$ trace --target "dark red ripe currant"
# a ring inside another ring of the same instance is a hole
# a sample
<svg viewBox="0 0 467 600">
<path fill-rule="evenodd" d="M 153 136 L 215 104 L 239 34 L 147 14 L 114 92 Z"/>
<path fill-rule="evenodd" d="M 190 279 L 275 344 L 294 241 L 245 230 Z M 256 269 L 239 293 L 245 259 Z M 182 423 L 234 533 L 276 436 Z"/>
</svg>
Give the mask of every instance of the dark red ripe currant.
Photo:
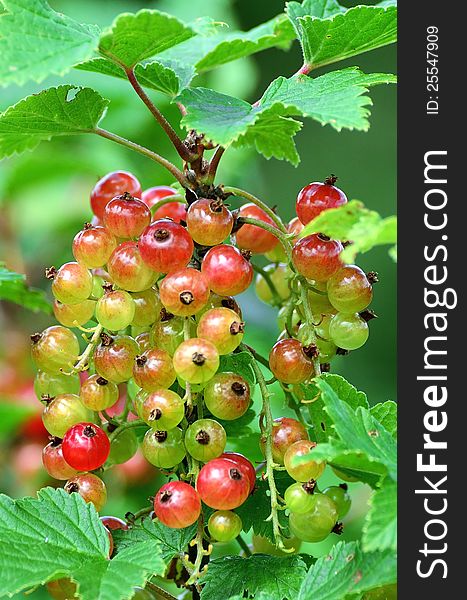
<svg viewBox="0 0 467 600">
<path fill-rule="evenodd" d="M 292 444 L 301 440 L 308 440 L 308 434 L 304 426 L 296 419 L 284 417 L 281 417 L 274 420 L 272 435 L 272 453 L 274 461 L 280 465 L 284 465 L 284 457 L 287 450 Z M 261 445 L 264 454 L 265 440 L 263 437 L 261 440 Z"/>
<path fill-rule="evenodd" d="M 139 247 L 142 258 L 154 271 L 161 273 L 169 273 L 180 269 L 186 266 L 190 260 L 194 249 L 193 241 L 186 229 L 179 224 L 169 220 L 165 219 L 154 222 L 142 232 L 139 242 Z"/>
<path fill-rule="evenodd" d="M 221 243 L 230 235 L 233 225 L 233 217 L 230 211 L 226 208 L 221 200 L 217 200 L 202 198 L 190 205 L 186 218 L 188 230 L 194 241 L 204 246 L 213 246 Z"/>
<path fill-rule="evenodd" d="M 202 501 L 208 506 L 217 510 L 231 510 L 236 508 L 245 502 L 250 493 L 250 478 L 238 467 L 236 462 L 226 458 L 216 458 L 205 464 L 200 471 L 197 482 L 197 489 Z"/>
<path fill-rule="evenodd" d="M 329 239 L 328 237 L 321 234 L 314 234 L 301 239 L 294 245 L 292 253 L 293 262 L 298 272 L 306 278 L 312 280 L 320 282 L 326 281 L 343 266 L 340 258 L 340 254 L 343 249 L 341 242 Z"/>
<path fill-rule="evenodd" d="M 209 283 L 210 289 L 217 294 L 224 296 L 231 296 L 239 294 L 245 291 L 251 283 L 253 278 L 253 267 L 237 248 L 229 245 L 219 245 L 210 249 L 203 259 L 201 271 L 206 277 Z"/>
<path fill-rule="evenodd" d="M 220 458 L 226 458 L 234 462 L 241 471 L 245 474 L 249 481 L 250 487 L 250 493 L 254 490 L 256 483 L 256 473 L 255 469 L 253 465 L 246 457 L 239 453 L 233 452 L 224 452 Z"/>
<path fill-rule="evenodd" d="M 298 340 L 291 338 L 287 338 L 279 341 L 273 346 L 269 356 L 269 364 L 272 372 L 279 381 L 289 384 L 297 384 L 305 381 L 314 375 L 314 369 L 313 364 L 309 357 L 305 354 L 306 350 Z"/>
<path fill-rule="evenodd" d="M 154 501 L 154 511 L 157 518 L 166 526 L 172 528 L 184 528 L 189 526 L 196 522 L 201 512 L 201 502 L 199 494 L 193 487 L 186 483 L 181 481 L 172 481 L 162 486 L 155 496 Z"/>
<path fill-rule="evenodd" d="M 74 256 L 78 262 L 83 264 L 88 268 L 104 267 L 117 244 L 115 237 L 109 230 L 99 226 L 93 226 L 88 223 L 86 223 L 83 229 L 74 238 L 72 247 Z"/>
<path fill-rule="evenodd" d="M 143 354 L 136 357 L 133 369 L 133 377 L 136 383 L 147 392 L 153 392 L 161 388 L 168 388 L 174 383 L 176 376 L 171 356 L 165 351 L 158 349 L 150 349 Z"/>
<path fill-rule="evenodd" d="M 52 477 L 59 480 L 66 480 L 77 475 L 77 470 L 67 464 L 63 456 L 61 440 L 59 438 L 55 438 L 43 449 L 42 456 L 43 464 L 48 474 Z"/>
<path fill-rule="evenodd" d="M 136 292 L 144 291 L 152 286 L 155 282 L 158 276 L 143 260 L 140 253 L 137 242 L 132 241 L 128 241 L 119 245 L 112 254 L 109 259 L 107 267 L 110 277 L 115 285 L 127 291 Z"/>
<path fill-rule="evenodd" d="M 102 523 L 107 529 L 112 530 L 128 530 L 128 524 L 120 518 L 112 516 L 101 516 L 100 519 Z"/>
<path fill-rule="evenodd" d="M 92 471 L 102 466 L 109 456 L 110 450 L 110 442 L 105 432 L 99 427 L 91 423 L 79 423 L 68 430 L 64 437 L 62 446 L 63 455 L 67 463 L 78 471 Z"/>
<path fill-rule="evenodd" d="M 116 171 L 108 174 L 98 181 L 91 193 L 91 207 L 94 214 L 102 221 L 104 217 L 104 211 L 107 204 L 116 196 L 127 192 L 135 197 L 140 198 L 142 192 L 140 183 L 133 174 L 123 171 Z"/>
<path fill-rule="evenodd" d="M 265 253 L 271 251 L 279 243 L 278 238 L 271 233 L 255 225 L 243 224 L 236 234 L 236 243 L 239 248 L 248 250 L 254 253 Z M 274 227 L 276 226 L 273 220 L 259 207 L 253 204 L 248 204 L 241 207 L 238 217 L 248 217 L 257 219 Z"/>
<path fill-rule="evenodd" d="M 153 216 L 154 220 L 164 219 L 168 218 L 177 223 L 185 222 L 186 220 L 187 205 L 185 203 L 177 202 L 171 202 L 162 206 L 156 210 Z"/>
<path fill-rule="evenodd" d="M 141 233 L 151 222 L 151 213 L 147 205 L 142 201 L 126 193 L 122 195 L 114 198 L 107 205 L 104 212 L 104 226 L 118 238 L 133 238 L 138 237 Z"/>
<path fill-rule="evenodd" d="M 330 178 L 325 183 L 315 182 L 306 186 L 299 192 L 296 202 L 296 212 L 301 222 L 305 225 L 311 221 L 323 211 L 328 209 L 335 208 L 347 203 L 347 197 L 341 190 L 333 185 L 335 178 Z"/>
<path fill-rule="evenodd" d="M 162 186 L 155 186 L 147 189 L 142 192 L 141 198 L 147 205 L 150 208 L 156 204 L 156 203 L 165 198 L 177 194 L 176 190 L 168 186 Z M 159 218 L 166 218 L 164 217 L 156 217 Z"/>
<path fill-rule="evenodd" d="M 208 302 L 210 295 L 210 291 L 207 280 L 203 274 L 195 269 L 191 268 L 185 268 L 166 276 L 160 285 L 160 298 L 162 303 L 168 312 L 178 316 L 189 316 L 198 313 Z"/>
<path fill-rule="evenodd" d="M 104 335 L 94 354 L 94 362 L 96 370 L 103 378 L 118 384 L 127 381 L 132 377 L 134 361 L 139 352 L 139 348 L 134 339 L 129 336 L 117 336 L 113 338 L 107 335 Z"/>
<path fill-rule="evenodd" d="M 83 473 L 68 480 L 64 487 L 65 491 L 70 494 L 75 492 L 82 496 L 85 502 L 91 502 L 99 512 L 105 504 L 107 499 L 107 493 L 105 483 L 98 477 L 91 473 Z"/>
</svg>

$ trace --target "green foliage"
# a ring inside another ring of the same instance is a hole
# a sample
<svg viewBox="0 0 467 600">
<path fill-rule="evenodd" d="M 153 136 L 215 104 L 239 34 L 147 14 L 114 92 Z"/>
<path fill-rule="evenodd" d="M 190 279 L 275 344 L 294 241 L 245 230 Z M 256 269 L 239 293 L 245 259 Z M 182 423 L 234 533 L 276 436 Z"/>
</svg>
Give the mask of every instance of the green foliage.
<svg viewBox="0 0 467 600">
<path fill-rule="evenodd" d="M 374 491 L 370 501 L 370 509 L 367 515 L 362 540 L 362 546 L 365 552 L 390 549 L 395 551 L 397 546 L 397 486 L 395 482 L 388 477 L 386 477 L 379 486 L 377 490 Z"/>
<path fill-rule="evenodd" d="M 358 594 L 396 581 L 396 559 L 394 553 L 389 551 L 383 552 L 364 553 L 357 542 L 344 543 L 339 541 L 332 549 L 328 556 L 318 559 L 315 564 L 311 566 L 302 584 L 297 600 L 341 600 L 352 594 Z"/>
<path fill-rule="evenodd" d="M 212 561 L 206 574 L 200 581 L 205 584 L 201 595 L 201 600 L 217 600 L 221 599 L 229 600 L 245 593 L 250 597 L 256 597 L 256 592 L 261 592 L 270 600 L 295 600 L 299 591 L 301 582 L 306 573 L 306 565 L 299 556 L 277 557 L 258 554 L 245 558 L 234 556 L 229 556 L 218 559 Z"/>
<path fill-rule="evenodd" d="M 369 51 L 396 41 L 397 33 L 397 9 L 393 6 L 357 6 L 347 10 L 333 0 L 305 0 L 302 4 L 291 2 L 287 4 L 287 13 L 294 27 L 301 44 L 304 58 L 304 64 L 313 69 Z"/>
<path fill-rule="evenodd" d="M 0 5 L 7 11 L 0 19 L 0 86 L 4 86 L 14 83 L 22 85 L 28 81 L 42 82 L 48 75 L 63 75 L 76 63 L 91 58 L 97 44 L 100 31 L 97 26 L 82 24 L 52 9 L 45 0 L 1 0 Z"/>
<path fill-rule="evenodd" d="M 385 427 L 385 429 L 395 437 L 397 437 L 397 404 L 393 401 L 385 401 L 387 402 L 377 404 L 371 407 L 370 411 L 373 416 Z"/>
<path fill-rule="evenodd" d="M 27 285 L 25 276 L 8 270 L 3 262 L 0 262 L 0 300 L 6 300 L 20 305 L 35 312 L 44 312 L 51 315 L 52 308 L 43 291 L 32 288 Z"/>
<path fill-rule="evenodd" d="M 38 499 L 26 498 L 15 501 L 4 495 L 0 496 L 0 566 L 2 573 L 0 596 L 21 591 L 44 582 L 66 576 L 70 577 L 77 583 L 80 596 L 83 600 L 109 600 L 117 598 L 130 598 L 134 585 L 143 585 L 148 575 L 154 573 L 162 574 L 165 567 L 156 544 L 142 541 L 124 549 L 108 561 L 109 539 L 93 506 L 87 503 L 76 493 L 69 495 L 61 489 L 44 488 L 38 492 Z"/>
<path fill-rule="evenodd" d="M 240 418 L 228 421 L 217 419 L 225 429 L 228 439 L 237 439 L 254 435 L 255 431 L 250 427 L 257 416 L 253 409 L 249 408 Z"/>
<path fill-rule="evenodd" d="M 220 361 L 219 372 L 232 372 L 244 378 L 252 387 L 256 383 L 254 374 L 251 365 L 252 360 L 250 352 L 243 351 L 227 355 L 222 355 Z"/>
<path fill-rule="evenodd" d="M 66 85 L 50 88 L 39 93 L 28 97 L 7 109 L 4 113 L 0 114 L 0 158 L 27 150 L 32 150 L 42 141 L 50 140 L 53 136 L 70 134 L 87 133 L 94 131 L 98 123 L 105 113 L 108 102 L 92 89 Z"/>
<path fill-rule="evenodd" d="M 338 208 L 325 210 L 309 223 L 305 227 L 300 234 L 300 238 L 319 231 L 333 238 L 351 241 L 353 243 L 347 247 L 342 254 L 342 261 L 352 263 L 359 252 L 366 252 L 378 245 L 395 244 L 397 239 L 397 220 L 395 216 L 383 218 L 375 211 L 367 209 L 361 201 L 353 200 Z"/>
</svg>

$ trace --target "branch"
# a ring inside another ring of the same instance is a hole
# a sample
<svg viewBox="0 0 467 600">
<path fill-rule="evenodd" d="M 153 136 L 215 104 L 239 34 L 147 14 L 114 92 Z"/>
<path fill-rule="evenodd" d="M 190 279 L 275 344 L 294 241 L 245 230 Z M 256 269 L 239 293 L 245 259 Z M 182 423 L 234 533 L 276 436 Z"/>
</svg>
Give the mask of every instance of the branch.
<svg viewBox="0 0 467 600">
<path fill-rule="evenodd" d="M 133 68 L 125 69 L 125 72 L 130 83 L 135 91 L 156 119 L 169 138 L 181 158 L 187 162 L 191 162 L 198 158 L 198 156 L 190 152 L 179 137 L 171 125 L 151 100 L 139 83 L 135 75 Z"/>
<path fill-rule="evenodd" d="M 89 343 L 84 351 L 79 358 L 78 362 L 74 366 L 70 374 L 77 373 L 87 370 L 89 367 L 89 359 L 100 338 L 103 328 L 100 324 L 95 327 L 94 332 Z"/>
<path fill-rule="evenodd" d="M 198 520 L 197 533 L 195 538 L 190 543 L 191 546 L 197 545 L 197 554 L 193 568 L 190 574 L 190 577 L 187 582 L 187 585 L 194 585 L 199 588 L 198 580 L 202 573 L 208 569 L 206 564 L 201 570 L 201 564 L 204 557 L 208 556 L 212 553 L 213 547 L 210 543 L 206 551 L 203 546 L 204 532 L 204 518 L 202 512 Z"/>
<path fill-rule="evenodd" d="M 219 145 L 212 157 L 208 167 L 207 174 L 205 178 L 206 183 L 210 184 L 214 181 L 220 161 L 226 149 L 226 148 Z"/>
<path fill-rule="evenodd" d="M 179 183 L 185 188 L 190 188 L 191 186 L 187 179 L 179 169 L 169 161 L 156 153 L 142 146 L 106 130 L 97 127 L 93 132 L 100 136 L 115 142 L 139 153 L 159 164 L 168 170 Z"/>
<path fill-rule="evenodd" d="M 288 233 L 282 221 L 270 207 L 258 198 L 248 192 L 235 187 L 224 187 L 224 192 L 232 194 L 246 199 L 250 202 L 261 208 L 274 222 L 282 233 Z"/>
<path fill-rule="evenodd" d="M 316 344 L 315 323 L 312 311 L 309 303 L 306 283 L 306 279 L 300 276 L 299 279 L 301 285 L 300 288 L 300 295 L 304 311 L 306 322 L 308 326 L 308 331 L 307 338 L 303 341 L 303 345 L 306 346 L 312 344 Z M 319 356 L 317 356 L 312 359 L 315 373 L 317 377 L 321 374 Z"/>
<path fill-rule="evenodd" d="M 141 426 L 147 426 L 147 424 L 142 420 L 136 420 L 132 421 L 128 421 L 124 422 L 108 436 L 110 441 L 111 442 L 121 433 L 127 429 L 128 429 Z"/>
<path fill-rule="evenodd" d="M 164 198 L 160 200 L 152 206 L 150 210 L 153 216 L 156 213 L 158 209 L 167 204 L 174 202 L 179 202 L 186 203 L 186 201 L 185 197 L 179 194 L 175 194 Z"/>
<path fill-rule="evenodd" d="M 146 587 L 157 594 L 158 597 L 165 600 L 176 600 L 176 597 L 174 596 L 164 589 L 156 585 L 149 581 L 146 582 Z"/>
</svg>

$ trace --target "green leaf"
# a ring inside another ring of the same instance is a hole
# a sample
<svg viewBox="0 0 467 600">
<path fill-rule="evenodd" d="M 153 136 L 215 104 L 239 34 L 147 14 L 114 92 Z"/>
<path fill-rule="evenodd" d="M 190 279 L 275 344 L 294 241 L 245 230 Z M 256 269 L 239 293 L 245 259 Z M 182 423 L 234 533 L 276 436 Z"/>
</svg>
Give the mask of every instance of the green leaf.
<svg viewBox="0 0 467 600">
<path fill-rule="evenodd" d="M 177 96 L 184 88 L 188 86 L 195 75 L 195 70 L 193 66 L 183 64 L 177 61 L 166 60 L 163 62 L 157 60 L 153 60 L 142 65 L 137 65 L 135 69 L 135 74 L 140 84 L 144 87 L 152 89 L 166 94 L 172 97 Z M 104 58 L 95 58 L 88 61 L 76 65 L 76 69 L 94 72 L 119 78 L 128 81 L 123 69 L 109 60 Z"/>
<path fill-rule="evenodd" d="M 363 531 L 362 542 L 362 547 L 365 552 L 381 551 L 388 549 L 396 550 L 397 544 L 397 484 L 389 478 L 385 478 L 378 489 L 374 491 L 370 501 L 370 509 L 367 515 Z"/>
<path fill-rule="evenodd" d="M 353 263 L 358 252 L 367 252 L 377 245 L 394 244 L 397 240 L 397 218 L 394 216 L 383 218 L 375 211 L 367 209 L 361 201 L 353 200 L 338 208 L 325 210 L 308 224 L 304 228 L 300 234 L 300 238 L 319 231 L 335 239 L 347 240 L 352 242 L 342 253 L 343 262 Z"/>
<path fill-rule="evenodd" d="M 329 124 L 338 131 L 344 128 L 366 131 L 369 127 L 368 119 L 370 112 L 367 107 L 372 104 L 371 99 L 366 94 L 369 88 L 376 85 L 396 83 L 395 75 L 378 73 L 366 74 L 354 67 L 341 70 L 328 73 L 320 77 L 314 78 L 304 75 L 300 75 L 289 78 L 280 77 L 272 82 L 259 102 L 259 107 L 268 107 L 278 102 L 288 109 L 288 114 L 293 115 L 313 118 L 323 125 Z"/>
<path fill-rule="evenodd" d="M 327 442 L 329 438 L 333 434 L 332 427 L 333 422 L 329 414 L 327 413 L 323 399 L 316 385 L 309 385 L 301 384 L 300 386 L 304 399 L 312 399 L 319 395 L 315 401 L 308 405 L 309 414 L 313 429 L 312 437 L 317 443 Z M 359 407 L 369 408 L 366 393 L 359 391 L 341 376 L 333 374 L 323 374 L 323 378 L 336 393 L 341 401 L 346 402 L 354 411 Z"/>
<path fill-rule="evenodd" d="M 397 404 L 393 401 L 385 401 L 387 402 L 377 404 L 371 407 L 370 411 L 373 417 L 379 421 L 383 426 L 393 437 L 397 437 Z"/>
<path fill-rule="evenodd" d="M 131 68 L 141 61 L 164 51 L 194 36 L 196 32 L 174 17 L 156 10 L 143 9 L 135 14 L 125 13 L 118 16 L 109 31 L 102 33 L 99 45 L 99 50 L 102 55 L 127 68 Z"/>
<path fill-rule="evenodd" d="M 68 85 L 64 85 L 54 88 L 49 88 L 37 94 L 26 97 L 0 114 L 0 158 L 25 151 L 34 149 L 41 141 L 47 141 L 56 136 L 92 132 L 104 115 L 109 102 L 103 98 L 95 91 L 89 88 L 84 88 Z"/>
<path fill-rule="evenodd" d="M 6 300 L 20 305 L 35 312 L 44 312 L 48 314 L 52 314 L 52 308 L 48 300 L 44 291 L 32 288 L 27 285 L 25 275 L 13 272 L 7 269 L 4 263 L 0 261 L 0 300 Z"/>
<path fill-rule="evenodd" d="M 287 11 L 301 44 L 304 58 L 304 64 L 313 69 L 369 51 L 395 42 L 397 38 L 397 8 L 391 5 L 387 6 L 358 6 L 345 10 L 335 2 L 320 2 L 314 1 L 310 2 L 306 0 L 301 6 L 295 2 L 288 3 Z"/>
<path fill-rule="evenodd" d="M 0 83 L 0 87 L 14 83 L 21 85 L 31 80 L 39 83 L 50 75 L 63 75 L 76 63 L 91 57 L 97 45 L 100 32 L 98 26 L 82 24 L 52 9 L 45 0 L 0 0 L 0 8 L 4 8 L 7 13 L 0 16 Z"/>
<path fill-rule="evenodd" d="M 302 584 L 296 600 L 341 600 L 351 594 L 361 593 L 396 581 L 396 560 L 395 553 L 389 551 L 364 554 L 357 542 L 339 542 L 331 550 L 329 555 L 318 559 L 314 565 L 310 568 Z"/>
<path fill-rule="evenodd" d="M 299 556 L 276 557 L 257 554 L 246 558 L 235 556 L 227 556 L 211 561 L 208 570 L 201 580 L 204 585 L 201 595 L 201 600 L 228 600 L 248 593 L 247 597 L 254 597 L 258 594 L 263 593 L 271 600 L 295 600 L 299 591 L 301 582 L 306 574 L 306 565 Z"/>
<path fill-rule="evenodd" d="M 0 495 L 0 567 L 2 574 L 0 585 L 0 595 L 12 594 L 47 581 L 67 576 L 77 583 L 80 596 L 83 600 L 111 600 L 115 598 L 130 599 L 135 585 L 143 585 L 149 574 L 162 574 L 165 567 L 157 546 L 153 543 L 143 542 L 122 550 L 112 560 L 108 560 L 109 539 L 92 504 L 88 504 L 76 493 L 69 495 L 62 489 L 44 488 L 38 492 L 38 498 L 24 498 L 16 501 L 4 495 Z"/>
<path fill-rule="evenodd" d="M 249 352 L 243 351 L 230 354 L 231 355 L 224 355 L 220 357 L 220 364 L 218 372 L 225 372 L 223 373 L 231 372 L 242 377 L 252 386 L 254 386 L 256 382 L 253 370 L 251 366 L 252 358 Z"/>
<path fill-rule="evenodd" d="M 255 534 L 265 537 L 271 541 L 274 541 L 272 522 L 267 520 L 271 513 L 271 503 L 268 482 L 258 477 L 255 490 L 249 497 L 244 504 L 237 508 L 235 512 L 241 517 L 243 526 L 243 531 L 247 532 L 252 529 Z M 294 482 L 285 471 L 277 471 L 274 475 L 276 486 L 281 496 L 283 496 L 287 488 Z M 288 518 L 285 514 L 285 510 L 278 511 L 279 521 L 282 528 L 282 532 L 286 535 L 288 531 Z"/>
<path fill-rule="evenodd" d="M 228 421 L 215 418 L 224 428 L 227 435 L 227 439 L 237 439 L 248 436 L 254 435 L 255 431 L 249 426 L 257 416 L 255 412 L 251 407 L 242 416 L 236 419 Z M 257 431 L 258 427 L 256 427 Z"/>
<path fill-rule="evenodd" d="M 196 524 L 187 528 L 179 529 L 168 528 L 157 520 L 154 521 L 149 518 L 145 518 L 132 526 L 128 531 L 117 530 L 113 533 L 114 541 L 119 552 L 131 547 L 136 543 L 141 544 L 143 543 L 152 545 L 157 548 L 164 562 L 168 564 L 172 558 L 182 552 L 185 552 L 187 547 L 190 542 L 196 535 Z"/>
<path fill-rule="evenodd" d="M 345 450 L 364 455 L 370 461 L 383 465 L 392 479 L 397 480 L 397 454 L 396 443 L 390 434 L 371 414 L 366 408 L 360 407 L 355 411 L 345 402 L 341 400 L 336 392 L 323 377 L 316 382 L 321 391 L 326 410 L 333 422 L 333 427 Z M 313 449 L 313 456 L 318 458 L 320 450 L 320 445 Z"/>
<path fill-rule="evenodd" d="M 381 463 L 377 461 L 358 450 L 349 449 L 340 440 L 330 439 L 328 443 L 319 444 L 313 451 L 313 459 L 319 458 L 327 461 L 329 465 L 346 475 L 367 484 L 372 488 L 376 488 L 382 477 L 386 476 L 387 472 L 387 468 Z"/>
</svg>

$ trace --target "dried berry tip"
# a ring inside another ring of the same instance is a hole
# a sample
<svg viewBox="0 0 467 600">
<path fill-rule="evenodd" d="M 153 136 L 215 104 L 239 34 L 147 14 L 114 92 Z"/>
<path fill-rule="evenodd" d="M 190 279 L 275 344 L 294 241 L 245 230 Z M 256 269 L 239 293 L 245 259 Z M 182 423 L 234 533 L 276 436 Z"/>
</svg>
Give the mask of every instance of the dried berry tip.
<svg viewBox="0 0 467 600">
<path fill-rule="evenodd" d="M 181 303 L 188 306 L 189 305 L 194 301 L 194 297 L 192 293 L 189 291 L 183 291 L 185 292 L 181 292 L 179 296 Z"/>
<path fill-rule="evenodd" d="M 164 490 L 160 495 L 160 501 L 163 503 L 168 502 L 172 496 L 172 494 L 170 491 L 166 490 Z"/>
<path fill-rule="evenodd" d="M 158 241 L 163 241 L 170 237 L 170 232 L 166 229 L 160 228 L 162 229 L 157 229 L 154 233 L 154 238 Z"/>
<path fill-rule="evenodd" d="M 168 434 L 167 435 L 167 431 L 155 431 L 154 434 L 155 439 L 160 443 L 164 442 L 167 438 Z"/>
<path fill-rule="evenodd" d="M 79 486 L 77 483 L 73 482 L 71 483 L 67 483 L 64 488 L 66 492 L 70 494 L 74 492 L 79 492 Z"/>
<path fill-rule="evenodd" d="M 239 470 L 234 468 L 233 468 L 229 470 L 229 474 L 232 479 L 237 480 L 241 480 L 242 478 L 242 476 Z"/>
<path fill-rule="evenodd" d="M 135 358 L 137 366 L 142 367 L 146 364 L 148 359 L 147 356 L 141 355 L 140 355 Z"/>
<path fill-rule="evenodd" d="M 53 266 L 50 267 L 45 269 L 45 277 L 48 279 L 54 279 L 57 274 L 57 269 Z"/>
<path fill-rule="evenodd" d="M 330 176 L 325 179 L 324 183 L 327 185 L 333 185 L 337 182 L 338 178 L 336 175 L 332 174 Z"/>
<path fill-rule="evenodd" d="M 160 322 L 166 322 L 174 318 L 174 315 L 166 310 L 165 308 L 162 308 L 160 312 Z"/>
<path fill-rule="evenodd" d="M 374 271 L 371 271 L 366 274 L 369 283 L 372 285 L 379 282 L 379 277 L 378 273 Z"/>
<path fill-rule="evenodd" d="M 243 384 L 237 381 L 236 381 L 232 383 L 231 388 L 231 389 L 236 395 L 241 396 L 245 394 L 246 390 L 246 386 Z"/>
<path fill-rule="evenodd" d="M 240 333 L 244 333 L 245 328 L 245 324 L 244 322 L 240 322 L 234 321 L 230 326 L 230 334 L 232 335 L 236 335 Z"/>
<path fill-rule="evenodd" d="M 360 317 L 366 322 L 367 322 L 373 319 L 378 318 L 375 312 L 369 309 L 367 309 L 359 313 Z"/>
<path fill-rule="evenodd" d="M 302 487 L 304 491 L 308 494 L 314 494 L 314 493 L 316 486 L 316 481 L 313 479 L 312 479 L 307 482 L 303 483 Z"/>
<path fill-rule="evenodd" d="M 202 353 L 196 352 L 192 354 L 192 362 L 197 365 L 200 366 L 201 366 L 205 363 L 206 359 L 204 355 Z"/>
<path fill-rule="evenodd" d="M 30 336 L 30 338 L 32 343 L 35 344 L 39 342 L 42 336 L 42 333 L 35 333 Z"/>
<path fill-rule="evenodd" d="M 113 344 L 114 340 L 113 338 L 106 333 L 104 332 L 103 331 L 100 335 L 101 342 L 102 346 L 107 347 Z"/>
<path fill-rule="evenodd" d="M 336 350 L 336 355 L 347 356 L 350 352 L 351 351 L 338 347 Z"/>
<path fill-rule="evenodd" d="M 306 357 L 309 358 L 316 358 L 319 354 L 319 352 L 316 344 L 310 344 L 306 346 L 303 346 L 302 350 Z"/>
<path fill-rule="evenodd" d="M 344 527 L 342 522 L 337 522 L 331 531 L 336 534 L 340 536 L 343 532 Z"/>
<path fill-rule="evenodd" d="M 90 438 L 94 437 L 97 433 L 94 427 L 90 425 L 88 425 L 84 428 L 83 433 L 86 437 Z"/>
<path fill-rule="evenodd" d="M 162 411 L 158 408 L 151 410 L 150 414 L 149 415 L 149 420 L 159 420 L 162 416 Z"/>
<path fill-rule="evenodd" d="M 208 444 L 210 440 L 210 436 L 209 435 L 206 431 L 202 430 L 201 430 L 195 435 L 195 440 L 202 445 L 206 445 Z"/>
<path fill-rule="evenodd" d="M 339 487 L 345 491 L 349 490 L 348 489 L 348 487 L 347 483 L 343 483 L 339 484 Z"/>
<path fill-rule="evenodd" d="M 109 383 L 108 380 L 102 377 L 98 377 L 96 380 L 96 383 L 101 386 L 104 386 L 108 384 Z"/>
</svg>

